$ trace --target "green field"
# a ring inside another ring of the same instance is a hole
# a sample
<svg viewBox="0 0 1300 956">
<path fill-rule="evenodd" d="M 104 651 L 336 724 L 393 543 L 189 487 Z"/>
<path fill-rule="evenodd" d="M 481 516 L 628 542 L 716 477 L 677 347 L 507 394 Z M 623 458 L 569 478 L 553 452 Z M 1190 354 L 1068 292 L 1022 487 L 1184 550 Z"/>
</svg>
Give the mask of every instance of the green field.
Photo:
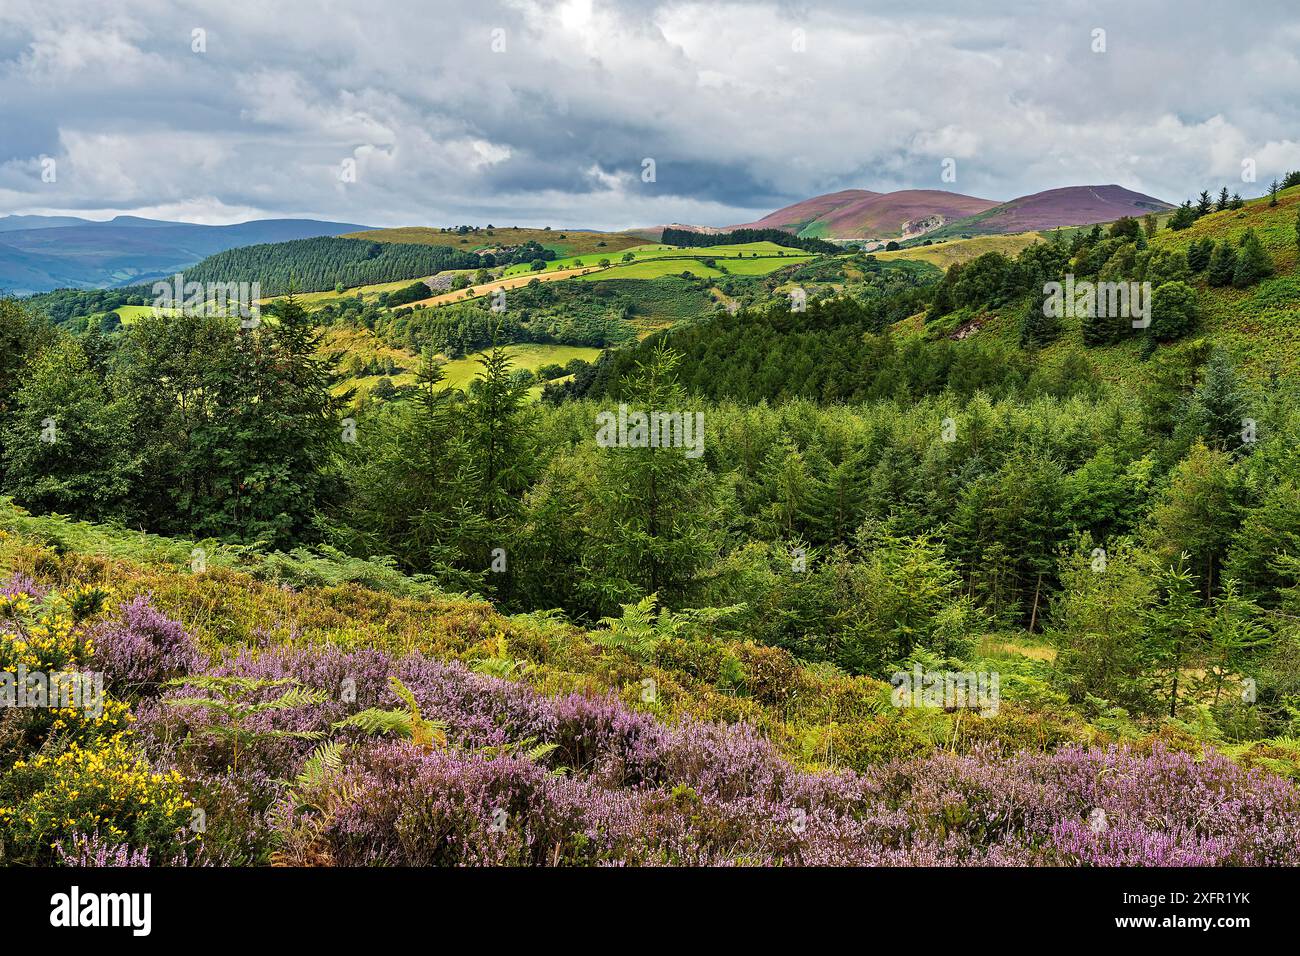
<svg viewBox="0 0 1300 956">
<path fill-rule="evenodd" d="M 727 260 L 726 265 L 729 271 L 746 275 L 761 275 L 792 262 L 808 261 L 812 256 L 800 250 L 770 242 L 750 243 L 689 248 L 658 244 L 643 244 L 613 255 L 603 250 L 594 255 L 575 255 L 548 262 L 545 269 L 538 272 L 553 272 L 558 270 L 594 266 L 602 259 L 609 259 L 612 268 L 620 268 L 624 254 L 632 254 L 637 262 L 660 259 L 677 259 L 698 260 L 707 258 Z M 506 276 L 526 274 L 532 271 L 530 264 L 520 264 L 509 267 L 505 272 Z M 745 266 L 734 266 L 745 259 Z M 656 273 L 648 277 L 665 274 Z"/>
<path fill-rule="evenodd" d="M 966 262 L 988 252 L 998 252 L 1012 258 L 1025 247 L 1042 240 L 1041 234 L 1036 232 L 1005 235 L 978 236 L 968 239 L 957 239 L 938 242 L 928 246 L 919 245 L 888 252 L 878 251 L 870 254 L 883 261 L 908 260 L 927 262 L 946 270 L 951 265 Z"/>
<path fill-rule="evenodd" d="M 599 348 L 548 344 L 526 343 L 507 346 L 513 368 L 534 371 L 545 365 L 552 364 L 564 365 L 576 358 L 593 362 L 601 352 Z M 479 361 L 486 353 L 479 352 L 461 358 L 448 360 L 442 365 L 446 386 L 463 390 L 471 383 L 482 367 Z M 336 390 L 340 393 L 355 387 L 359 396 L 371 390 L 385 376 L 396 386 L 414 385 L 416 380 L 414 372 L 408 371 L 389 376 L 375 375 L 357 376 L 340 382 Z M 540 396 L 542 384 L 530 388 L 530 396 L 535 399 Z M 412 357 L 406 356 L 405 364 L 409 369 L 419 363 Z M 394 354 L 394 350 L 378 348 L 378 352 Z M 337 348 L 341 343 L 335 340 L 332 345 Z"/>
<path fill-rule="evenodd" d="M 534 371 L 544 365 L 551 364 L 563 365 L 574 359 L 593 361 L 600 353 L 600 349 L 589 347 L 529 343 L 508 346 L 513 368 Z M 479 360 L 486 354 L 481 352 L 447 362 L 443 367 L 448 386 L 464 389 L 482 368 Z"/>
<path fill-rule="evenodd" d="M 720 270 L 706 266 L 699 259 L 689 258 L 663 258 L 631 263 L 614 267 L 579 277 L 580 281 L 598 281 L 604 279 L 657 279 L 669 276 L 679 276 L 685 271 L 698 278 L 716 278 L 724 275 Z"/>
<path fill-rule="evenodd" d="M 390 282 L 366 285 L 349 288 L 340 294 L 332 290 L 307 293 L 297 293 L 295 297 L 299 302 L 316 307 L 343 299 L 360 297 L 364 301 L 370 301 L 387 292 L 395 292 L 430 276 L 418 278 L 398 280 Z M 274 297 L 258 301 L 262 303 L 274 301 Z M 470 273 L 474 270 L 456 270 Z"/>
</svg>

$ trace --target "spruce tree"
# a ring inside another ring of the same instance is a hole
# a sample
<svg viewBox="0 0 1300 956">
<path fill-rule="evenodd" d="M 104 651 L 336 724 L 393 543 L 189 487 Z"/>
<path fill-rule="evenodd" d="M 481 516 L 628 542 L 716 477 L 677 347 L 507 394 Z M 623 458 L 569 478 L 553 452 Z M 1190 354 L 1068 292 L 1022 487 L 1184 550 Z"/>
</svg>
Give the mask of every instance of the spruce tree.
<svg viewBox="0 0 1300 956">
<path fill-rule="evenodd" d="M 1231 284 L 1236 270 L 1236 253 L 1228 241 L 1225 240 L 1215 245 L 1207 269 L 1207 283 L 1213 287 L 1221 287 Z"/>
<path fill-rule="evenodd" d="M 594 449 L 595 472 L 584 511 L 588 533 L 583 561 L 587 574 L 581 589 L 599 613 L 614 613 L 619 605 L 656 593 L 664 605 L 682 607 L 696 592 L 697 577 L 717 556 L 720 539 L 719 485 L 700 457 L 687 457 L 685 448 L 628 443 Z M 629 414 L 661 412 L 695 416 L 676 375 L 680 357 L 661 344 L 640 361 L 628 381 L 624 398 Z M 617 406 L 603 410 L 618 416 Z"/>
<path fill-rule="evenodd" d="M 1184 552 L 1159 574 L 1157 584 L 1161 597 L 1149 611 L 1144 651 L 1148 667 L 1159 684 L 1167 688 L 1169 717 L 1177 716 L 1183 670 L 1195 666 L 1203 652 L 1206 622 L 1195 580 L 1189 569 L 1189 556 Z"/>
<path fill-rule="evenodd" d="M 1232 450 L 1241 447 L 1246 405 L 1238 375 L 1227 353 L 1221 349 L 1215 349 L 1206 364 L 1201 381 L 1192 398 L 1188 419 L 1209 447 L 1222 451 Z"/>
<path fill-rule="evenodd" d="M 1233 287 L 1242 288 L 1252 285 L 1273 274 L 1274 268 L 1272 261 L 1253 229 L 1248 229 L 1242 238 L 1241 245 L 1236 255 L 1236 264 L 1232 280 Z"/>
<path fill-rule="evenodd" d="M 1058 317 L 1046 314 L 1041 296 L 1034 296 L 1030 301 L 1021 318 L 1020 331 L 1020 342 L 1023 347 L 1043 347 L 1056 339 L 1060 332 L 1060 321 Z"/>
<path fill-rule="evenodd" d="M 498 548 L 508 551 L 515 526 L 520 501 L 535 472 L 536 458 L 536 441 L 531 417 L 527 411 L 528 381 L 512 373 L 512 361 L 509 350 L 495 342 L 489 352 L 477 360 L 481 367 L 469 389 L 463 407 L 465 432 L 477 482 L 476 509 L 481 518 L 485 535 L 471 556 L 489 568 Z M 505 586 L 508 577 L 493 577 L 499 587 Z"/>
</svg>

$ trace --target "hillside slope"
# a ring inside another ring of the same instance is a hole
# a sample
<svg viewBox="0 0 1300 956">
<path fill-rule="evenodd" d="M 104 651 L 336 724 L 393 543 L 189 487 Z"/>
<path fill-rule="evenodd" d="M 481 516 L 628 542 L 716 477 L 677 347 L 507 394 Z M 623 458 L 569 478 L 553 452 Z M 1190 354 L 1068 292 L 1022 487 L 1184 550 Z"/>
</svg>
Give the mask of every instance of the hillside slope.
<svg viewBox="0 0 1300 956">
<path fill-rule="evenodd" d="M 1173 205 L 1152 197 L 1111 184 L 1107 185 L 1073 186 L 1047 190 L 1018 198 L 950 223 L 927 236 L 934 239 L 973 235 L 1016 233 L 1113 221 L 1125 216 L 1139 217 L 1147 213 L 1169 210 Z"/>
<path fill-rule="evenodd" d="M 1007 701 L 996 715 L 979 717 L 889 706 L 886 684 L 803 666 L 788 653 L 692 628 L 659 640 L 650 658 L 622 650 L 609 631 L 585 631 L 544 615 L 503 616 L 481 600 L 449 595 L 372 563 L 298 554 L 261 557 L 210 544 L 207 568 L 190 568 L 191 543 L 21 513 L 0 501 L 0 597 L 18 634 L 44 628 L 105 673 L 105 719 L 79 723 L 73 763 L 44 759 L 38 745 L 17 750 L 0 772 L 12 813 L 0 817 L 10 859 L 27 866 L 66 862 L 104 843 L 91 829 L 102 825 L 141 862 L 234 865 L 607 865 L 611 864 L 932 865 L 1296 864 L 1300 791 L 1283 779 L 1246 771 L 1206 748 L 1177 749 L 1158 740 L 1116 748 L 1082 745 L 1094 732 L 1076 721 L 1034 714 Z M 217 734 L 201 702 L 236 679 L 242 737 Z M 401 714 L 412 712 L 432 730 L 428 740 L 400 732 Z M 1108 834 L 1091 833 L 1084 821 L 1100 805 L 1114 820 Z M 195 806 L 213 808 L 201 839 L 185 826 Z M 325 737 L 329 773 L 309 769 Z M 70 600 L 73 616 L 40 617 Z M 158 685 L 166 674 L 178 674 L 184 687 Z"/>
<path fill-rule="evenodd" d="M 849 189 L 810 198 L 779 209 L 754 222 L 728 227 L 732 229 L 749 228 L 758 229 L 773 228 L 798 233 L 813 222 L 848 205 L 879 197 L 881 193 L 860 189 Z"/>
</svg>

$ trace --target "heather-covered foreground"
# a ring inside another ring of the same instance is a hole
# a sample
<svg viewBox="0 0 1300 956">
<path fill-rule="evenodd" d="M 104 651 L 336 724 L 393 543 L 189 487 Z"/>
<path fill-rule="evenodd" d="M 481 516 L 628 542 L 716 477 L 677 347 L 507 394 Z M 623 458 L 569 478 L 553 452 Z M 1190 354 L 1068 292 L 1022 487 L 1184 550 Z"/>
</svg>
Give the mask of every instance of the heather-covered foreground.
<svg viewBox="0 0 1300 956">
<path fill-rule="evenodd" d="M 12 765 L 0 774 L 0 834 L 16 862 L 105 864 L 520 865 L 1300 865 L 1300 792 L 1285 779 L 1246 769 L 1210 751 L 1199 758 L 1159 742 L 1019 752 L 991 743 L 873 764 L 864 770 L 810 771 L 796 766 L 752 726 L 679 718 L 667 724 L 607 693 L 546 694 L 525 683 L 488 675 L 421 653 L 322 645 L 225 648 L 211 653 L 143 596 L 115 604 L 95 585 L 54 590 L 15 576 L 0 596 L 0 669 L 86 667 L 104 672 L 108 700 L 98 718 L 71 711 L 6 711 L 0 743 Z"/>
</svg>

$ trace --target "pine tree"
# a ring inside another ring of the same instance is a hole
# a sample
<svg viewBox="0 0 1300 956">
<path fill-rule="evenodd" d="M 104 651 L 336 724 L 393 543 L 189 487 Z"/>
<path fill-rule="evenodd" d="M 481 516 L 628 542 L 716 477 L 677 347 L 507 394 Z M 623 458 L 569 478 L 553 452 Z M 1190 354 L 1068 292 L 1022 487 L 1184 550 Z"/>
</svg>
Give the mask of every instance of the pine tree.
<svg viewBox="0 0 1300 956">
<path fill-rule="evenodd" d="M 487 568 L 496 549 L 507 550 L 516 525 L 520 501 L 535 472 L 536 442 L 531 416 L 527 412 L 528 381 L 512 373 L 510 352 L 503 346 L 495 343 L 489 352 L 478 360 L 481 367 L 470 387 L 464 402 L 464 425 L 474 471 L 477 478 L 476 509 L 482 520 L 485 536 L 477 547 L 475 557 Z M 493 576 L 499 589 L 508 586 L 509 576 Z M 506 575 L 510 574 L 510 564 L 506 562 Z"/>
<path fill-rule="evenodd" d="M 456 590 L 480 590 L 484 570 L 467 559 L 467 548 L 482 537 L 483 527 L 475 505 L 478 485 L 462 430 L 459 391 L 447 387 L 441 366 L 427 355 L 417 373 L 414 395 L 410 401 L 380 407 L 358 421 L 354 443 L 344 446 L 344 468 L 348 485 L 347 503 L 333 536 L 350 553 L 393 555 L 402 571 L 434 574 L 445 587 Z"/>
<path fill-rule="evenodd" d="M 698 574 L 716 558 L 719 541 L 719 487 L 700 457 L 686 457 L 687 448 L 649 445 L 597 447 L 596 470 L 585 506 L 585 523 L 589 531 L 583 562 L 588 573 L 581 589 L 602 613 L 614 611 L 618 605 L 656 593 L 667 606 L 681 606 L 692 598 Z M 661 343 L 638 363 L 625 388 L 628 414 L 661 412 L 695 416 L 676 377 L 680 357 Z"/>
<path fill-rule="evenodd" d="M 1270 200 L 1269 205 L 1271 207 L 1276 207 L 1278 204 L 1278 192 L 1280 188 L 1280 183 L 1275 178 L 1271 183 L 1269 189 Z"/>
<path fill-rule="evenodd" d="M 1223 591 L 1215 597 L 1206 628 L 1206 644 L 1208 677 L 1214 688 L 1213 704 L 1219 704 L 1227 678 L 1235 674 L 1241 674 L 1249 667 L 1252 654 L 1268 643 L 1269 631 L 1260 623 L 1261 613 L 1259 607 L 1241 595 L 1238 583 L 1230 579 L 1224 582 Z"/>
<path fill-rule="evenodd" d="M 1183 553 L 1159 574 L 1157 583 L 1160 598 L 1148 613 L 1148 625 L 1144 650 L 1148 666 L 1160 683 L 1168 685 L 1169 717 L 1177 717 L 1181 680 L 1184 669 L 1194 666 L 1203 652 L 1206 622 L 1195 580 L 1188 567 L 1188 555 Z"/>
<path fill-rule="evenodd" d="M 1274 268 L 1272 261 L 1253 229 L 1248 229 L 1242 238 L 1241 245 L 1236 256 L 1236 266 L 1233 274 L 1232 285 L 1237 288 L 1243 288 L 1252 285 L 1273 274 Z"/>
<path fill-rule="evenodd" d="M 1232 450 L 1241 447 L 1246 407 L 1238 375 L 1226 352 L 1215 348 L 1205 366 L 1201 382 L 1193 395 L 1188 418 L 1209 447 L 1222 451 Z"/>
<path fill-rule="evenodd" d="M 1227 209 L 1231 201 L 1228 189 L 1225 185 L 1221 190 L 1215 207 L 1216 211 L 1223 211 Z"/>
<path fill-rule="evenodd" d="M 1207 283 L 1213 287 L 1221 287 L 1231 284 L 1236 270 L 1236 253 L 1228 241 L 1224 240 L 1214 246 L 1207 269 Z"/>
<path fill-rule="evenodd" d="M 1175 231 L 1189 228 L 1197 219 L 1197 210 L 1193 208 L 1190 200 L 1187 200 L 1177 208 L 1168 221 L 1168 228 Z"/>
<path fill-rule="evenodd" d="M 1055 340 L 1060 332 L 1060 321 L 1058 317 L 1046 314 L 1041 297 L 1032 297 L 1022 316 L 1020 328 L 1020 342 L 1023 347 L 1039 347 L 1044 346 Z"/>
<path fill-rule="evenodd" d="M 1203 216 L 1211 212 L 1212 208 L 1212 201 L 1209 191 L 1201 191 L 1196 208 L 1196 213 L 1198 217 Z"/>
<path fill-rule="evenodd" d="M 1192 242 L 1189 246 L 1187 253 L 1187 262 L 1190 269 L 1194 272 L 1202 272 L 1207 268 L 1214 249 L 1214 240 L 1207 237 Z"/>
</svg>

